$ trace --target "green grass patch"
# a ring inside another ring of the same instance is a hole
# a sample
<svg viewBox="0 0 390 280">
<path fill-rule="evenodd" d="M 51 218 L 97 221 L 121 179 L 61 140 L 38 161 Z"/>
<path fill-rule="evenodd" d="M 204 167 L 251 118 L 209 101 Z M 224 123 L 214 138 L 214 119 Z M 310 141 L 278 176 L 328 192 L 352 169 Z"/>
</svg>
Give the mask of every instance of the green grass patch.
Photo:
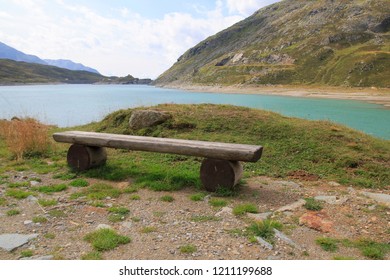
<svg viewBox="0 0 390 280">
<path fill-rule="evenodd" d="M 66 217 L 67 215 L 64 211 L 55 209 L 48 212 L 48 214 L 52 217 L 59 218 Z"/>
<path fill-rule="evenodd" d="M 9 189 L 6 191 L 6 195 L 17 199 L 24 199 L 33 194 L 32 192 L 25 191 L 17 189 Z"/>
<path fill-rule="evenodd" d="M 384 259 L 386 254 L 390 252 L 390 244 L 386 243 L 380 243 L 370 240 L 360 240 L 356 242 L 354 242 L 354 247 L 355 247 L 359 248 L 362 254 L 369 259 L 380 260 Z"/>
<path fill-rule="evenodd" d="M 20 210 L 16 209 L 10 209 L 12 210 L 8 210 L 6 213 L 7 216 L 13 216 L 17 215 L 21 213 Z"/>
<path fill-rule="evenodd" d="M 209 204 L 214 207 L 219 208 L 224 207 L 229 203 L 226 200 L 214 198 L 212 198 L 209 200 Z"/>
<path fill-rule="evenodd" d="M 191 217 L 191 221 L 196 222 L 203 222 L 216 221 L 220 221 L 221 219 L 221 218 L 213 216 L 201 215 L 196 215 Z"/>
<path fill-rule="evenodd" d="M 21 251 L 20 254 L 21 257 L 24 258 L 32 257 L 34 253 L 32 250 L 23 250 L 25 251 Z"/>
<path fill-rule="evenodd" d="M 48 221 L 46 217 L 40 216 L 36 216 L 32 218 L 32 221 L 35 223 L 46 223 Z"/>
<path fill-rule="evenodd" d="M 65 181 L 74 179 L 78 176 L 77 175 L 76 173 L 72 173 L 64 172 L 66 173 L 61 173 L 53 175 L 53 179 L 60 179 Z"/>
<path fill-rule="evenodd" d="M 130 196 L 130 200 L 139 200 L 142 198 L 138 195 L 135 194 Z"/>
<path fill-rule="evenodd" d="M 98 251 L 104 251 L 111 250 L 117 247 L 122 244 L 126 244 L 132 241 L 129 237 L 120 235 L 115 232 L 114 230 L 110 229 L 100 229 L 96 231 L 88 234 L 84 237 L 84 240 L 90 243 L 91 243 L 92 247 Z"/>
<path fill-rule="evenodd" d="M 191 244 L 187 244 L 187 245 L 180 246 L 180 248 L 179 248 L 181 253 L 186 254 L 191 254 L 196 252 L 197 250 L 196 246 L 195 246 Z"/>
<path fill-rule="evenodd" d="M 338 240 L 326 237 L 316 238 L 316 243 L 324 250 L 328 252 L 334 252 L 338 250 Z"/>
<path fill-rule="evenodd" d="M 216 190 L 214 194 L 215 196 L 220 197 L 233 197 L 237 196 L 239 192 L 239 188 L 237 187 L 230 188 L 219 186 Z"/>
<path fill-rule="evenodd" d="M 50 193 L 59 192 L 63 191 L 67 189 L 67 185 L 65 184 L 57 184 L 59 185 L 45 186 L 44 186 L 32 188 L 34 190 L 43 193 Z"/>
<path fill-rule="evenodd" d="M 157 228 L 152 226 L 146 226 L 148 227 L 144 227 L 139 231 L 142 233 L 149 233 L 156 232 L 157 230 Z"/>
<path fill-rule="evenodd" d="M 204 193 L 196 193 L 194 194 L 193 194 L 189 196 L 190 200 L 195 201 L 203 201 L 206 196 L 206 194 Z"/>
<path fill-rule="evenodd" d="M 38 199 L 38 203 L 42 206 L 45 207 L 50 206 L 54 206 L 58 204 L 57 200 L 53 199 Z"/>
<path fill-rule="evenodd" d="M 175 200 L 174 197 L 173 197 L 169 195 L 165 195 L 165 196 L 160 197 L 160 200 L 164 202 L 173 202 Z"/>
<path fill-rule="evenodd" d="M 95 207 L 104 208 L 106 207 L 106 204 L 104 202 L 100 201 L 93 201 L 89 203 L 90 205 Z"/>
<path fill-rule="evenodd" d="M 258 213 L 258 209 L 256 205 L 248 203 L 244 204 L 240 204 L 234 207 L 233 210 L 233 214 L 237 216 L 240 216 L 245 214 L 246 213 Z"/>
<path fill-rule="evenodd" d="M 334 255 L 333 260 L 355 260 L 355 258 L 346 256 L 335 256 Z"/>
<path fill-rule="evenodd" d="M 81 197 L 85 197 L 89 200 L 102 200 L 108 198 L 106 197 L 117 198 L 121 195 L 121 191 L 108 184 L 102 183 L 98 183 L 82 189 L 80 192 L 74 193 L 70 196 L 71 199 L 75 199 Z"/>
<path fill-rule="evenodd" d="M 276 229 L 281 230 L 282 226 L 283 225 L 279 222 L 274 220 L 268 219 L 266 220 L 252 223 L 247 229 L 248 233 L 253 236 L 258 236 L 271 243 L 275 242 L 274 241 L 274 234 L 275 236 L 274 229 Z"/>
<path fill-rule="evenodd" d="M 122 221 L 127 217 L 130 212 L 127 208 L 123 207 L 110 207 L 109 209 L 108 207 L 108 212 L 112 213 L 108 216 L 108 220 L 111 222 L 118 222 Z"/>
<path fill-rule="evenodd" d="M 90 252 L 81 256 L 81 260 L 103 260 L 103 257 L 101 253 L 97 251 L 94 251 Z"/>
<path fill-rule="evenodd" d="M 23 187 L 27 187 L 31 184 L 28 182 L 12 182 L 14 183 L 9 183 L 8 186 L 10 188 L 18 188 Z"/>
<path fill-rule="evenodd" d="M 6 206 L 8 203 L 6 199 L 2 197 L 0 197 L 0 206 Z"/>
<path fill-rule="evenodd" d="M 323 209 L 323 202 L 317 200 L 313 198 L 305 198 L 306 203 L 303 206 L 308 210 L 315 211 L 319 211 Z"/>
<path fill-rule="evenodd" d="M 89 184 L 89 182 L 84 179 L 80 178 L 74 180 L 68 185 L 75 187 L 87 187 Z"/>
<path fill-rule="evenodd" d="M 53 239 L 57 236 L 53 233 L 47 233 L 43 235 L 45 237 L 43 238 L 49 239 Z"/>
</svg>

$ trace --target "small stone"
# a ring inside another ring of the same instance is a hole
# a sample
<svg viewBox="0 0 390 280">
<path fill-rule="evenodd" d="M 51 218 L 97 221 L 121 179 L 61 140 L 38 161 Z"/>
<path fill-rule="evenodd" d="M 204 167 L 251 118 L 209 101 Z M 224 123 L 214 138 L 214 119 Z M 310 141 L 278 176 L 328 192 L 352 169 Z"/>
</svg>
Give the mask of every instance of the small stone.
<svg viewBox="0 0 390 280">
<path fill-rule="evenodd" d="M 113 228 L 109 225 L 105 224 L 99 224 L 96 228 L 96 230 L 103 229 L 111 229 Z"/>
<path fill-rule="evenodd" d="M 223 207 L 219 212 L 214 215 L 217 217 L 224 215 L 224 214 L 233 215 L 233 209 L 229 207 Z"/>
<path fill-rule="evenodd" d="M 293 247 L 298 248 L 296 249 L 301 249 L 301 247 L 296 243 L 288 237 L 285 234 L 274 228 L 274 230 L 275 236 L 284 242 L 288 244 Z"/>
<path fill-rule="evenodd" d="M 139 110 L 132 112 L 129 122 L 129 127 L 136 130 L 161 124 L 172 118 L 173 117 L 169 114 L 170 113 L 153 110 Z"/>
<path fill-rule="evenodd" d="M 36 202 L 39 200 L 37 198 L 31 195 L 29 195 L 26 199 L 27 201 L 32 202 Z"/>
<path fill-rule="evenodd" d="M 299 199 L 299 200 L 293 203 L 282 207 L 276 210 L 275 212 L 282 212 L 289 211 L 293 211 L 298 208 L 302 207 L 306 202 L 304 199 Z"/>
<path fill-rule="evenodd" d="M 332 187 L 336 187 L 340 186 L 340 184 L 336 182 L 332 181 L 327 183 L 329 184 L 328 185 Z"/>
<path fill-rule="evenodd" d="M 248 217 L 253 219 L 257 221 L 262 221 L 267 219 L 274 213 L 272 212 L 267 212 L 263 213 L 247 213 L 247 215 Z"/>
<path fill-rule="evenodd" d="M 334 205 L 340 205 L 344 203 L 349 199 L 345 198 L 341 198 L 339 199 L 335 196 L 328 196 L 320 195 L 315 197 L 316 200 L 323 201 L 329 204 Z"/>
<path fill-rule="evenodd" d="M 29 225 L 33 224 L 33 221 L 29 220 L 26 220 L 22 223 L 25 225 Z"/>
<path fill-rule="evenodd" d="M 353 193 L 352 194 L 356 192 L 354 188 L 352 187 L 348 187 L 347 189 L 349 193 Z"/>
<path fill-rule="evenodd" d="M 361 192 L 363 195 L 372 199 L 387 206 L 388 207 L 390 207 L 390 195 L 386 194 L 379 193 L 365 192 Z"/>
<path fill-rule="evenodd" d="M 372 211 L 375 210 L 376 206 L 377 205 L 372 205 L 368 207 L 368 210 Z"/>
<path fill-rule="evenodd" d="M 30 181 L 30 185 L 33 187 L 38 185 L 41 183 L 37 181 Z"/>
<path fill-rule="evenodd" d="M 132 227 L 132 223 L 130 222 L 124 222 L 120 225 L 124 228 L 129 229 Z"/>
<path fill-rule="evenodd" d="M 267 249 L 272 250 L 273 250 L 273 245 L 268 242 L 262 238 L 258 236 L 256 236 L 257 241 L 264 247 Z"/>
</svg>

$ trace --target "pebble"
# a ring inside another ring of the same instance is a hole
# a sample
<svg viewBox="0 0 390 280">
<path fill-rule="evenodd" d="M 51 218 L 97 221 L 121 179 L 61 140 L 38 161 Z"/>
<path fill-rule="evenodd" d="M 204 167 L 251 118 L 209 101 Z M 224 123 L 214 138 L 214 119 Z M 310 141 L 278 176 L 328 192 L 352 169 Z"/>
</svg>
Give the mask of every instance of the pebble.
<svg viewBox="0 0 390 280">
<path fill-rule="evenodd" d="M 30 181 L 30 185 L 33 187 L 38 185 L 41 183 L 37 181 Z"/>
<path fill-rule="evenodd" d="M 99 224 L 96 228 L 96 230 L 103 229 L 111 229 L 113 228 L 109 225 L 105 224 Z"/>
<path fill-rule="evenodd" d="M 275 212 L 282 212 L 289 211 L 293 211 L 298 208 L 303 206 L 306 202 L 304 199 L 299 199 L 299 200 L 293 203 L 282 207 L 276 210 Z"/>
<path fill-rule="evenodd" d="M 265 220 L 270 217 L 273 213 L 271 212 L 266 212 L 264 213 L 247 213 L 247 215 L 248 217 L 253 219 L 257 221 L 261 221 Z"/>
<path fill-rule="evenodd" d="M 30 220 L 26 220 L 22 223 L 25 225 L 30 225 L 34 222 Z"/>
<path fill-rule="evenodd" d="M 223 207 L 219 212 L 214 215 L 217 217 L 224 215 L 224 214 L 233 215 L 233 209 L 229 207 Z"/>
<path fill-rule="evenodd" d="M 35 196 L 29 195 L 26 199 L 27 201 L 32 202 L 37 202 L 38 200 Z"/>
</svg>

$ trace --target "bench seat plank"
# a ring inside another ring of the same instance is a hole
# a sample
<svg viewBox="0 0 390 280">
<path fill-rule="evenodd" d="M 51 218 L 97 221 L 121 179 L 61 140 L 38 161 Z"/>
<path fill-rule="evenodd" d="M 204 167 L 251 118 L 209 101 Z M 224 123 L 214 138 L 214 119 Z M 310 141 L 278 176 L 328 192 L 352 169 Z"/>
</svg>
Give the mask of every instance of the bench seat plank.
<svg viewBox="0 0 390 280">
<path fill-rule="evenodd" d="M 62 142 L 97 147 L 104 147 L 144 151 L 166 153 L 194 156 L 235 161 L 257 162 L 261 156 L 263 148 L 261 146 L 240 144 L 223 143 L 202 141 L 149 137 L 102 133 L 75 131 L 68 131 L 53 134 L 53 138 L 58 142 Z"/>
</svg>

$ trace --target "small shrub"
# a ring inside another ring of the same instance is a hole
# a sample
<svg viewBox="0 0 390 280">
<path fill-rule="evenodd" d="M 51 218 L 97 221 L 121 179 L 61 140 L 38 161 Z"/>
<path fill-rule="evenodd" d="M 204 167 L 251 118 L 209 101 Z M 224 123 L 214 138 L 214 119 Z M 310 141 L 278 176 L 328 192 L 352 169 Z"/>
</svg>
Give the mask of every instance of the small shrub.
<svg viewBox="0 0 390 280">
<path fill-rule="evenodd" d="M 197 251 L 197 249 L 194 245 L 188 244 L 190 245 L 184 245 L 180 247 L 180 252 L 185 254 L 189 254 L 193 253 Z"/>
<path fill-rule="evenodd" d="M 84 180 L 86 179 L 79 178 L 74 180 L 68 185 L 75 187 L 87 187 L 89 185 L 88 181 Z"/>
<path fill-rule="evenodd" d="M 206 195 L 205 193 L 198 193 L 191 195 L 189 198 L 193 201 L 203 201 Z"/>
<path fill-rule="evenodd" d="M 237 216 L 244 215 L 246 213 L 258 213 L 258 209 L 256 205 L 250 204 L 242 204 L 235 206 L 233 209 L 233 214 Z"/>
<path fill-rule="evenodd" d="M 308 210 L 315 211 L 319 211 L 323 209 L 323 204 L 322 202 L 317 200 L 313 198 L 305 198 L 306 204 L 305 202 L 304 207 Z"/>
<path fill-rule="evenodd" d="M 213 198 L 209 200 L 209 204 L 214 207 L 225 207 L 227 205 L 227 201 L 220 199 Z"/>
<path fill-rule="evenodd" d="M 24 199 L 33 194 L 32 192 L 24 191 L 17 189 L 9 189 L 6 191 L 6 195 L 17 199 Z"/>
<path fill-rule="evenodd" d="M 40 205 L 44 207 L 57 205 L 58 201 L 57 203 L 57 200 L 54 199 L 50 200 L 43 199 L 39 199 L 38 202 Z"/>
<path fill-rule="evenodd" d="M 175 199 L 171 196 L 167 195 L 166 196 L 162 196 L 160 199 L 161 201 L 168 202 L 173 202 L 174 200 Z"/>
<path fill-rule="evenodd" d="M 100 252 L 95 251 L 91 251 L 93 252 L 90 252 L 86 254 L 85 254 L 80 258 L 83 260 L 103 260 L 103 258 Z"/>
<path fill-rule="evenodd" d="M 6 212 L 7 217 L 8 216 L 14 216 L 20 214 L 20 210 L 16 209 L 12 209 Z"/>
<path fill-rule="evenodd" d="M 274 228 L 275 228 L 279 230 L 282 228 L 282 224 L 278 222 L 273 220 L 268 219 L 263 221 L 253 223 L 248 227 L 247 231 L 255 236 L 258 236 L 272 243 L 274 238 Z"/>
<path fill-rule="evenodd" d="M 15 156 L 18 161 L 23 159 L 23 156 L 28 155 L 42 154 L 48 151 L 50 146 L 50 142 L 48 136 L 48 126 L 42 124 L 36 120 L 31 118 L 24 119 L 17 119 L 10 121 L 0 121 L 0 135 L 4 138 L 10 152 Z"/>
<path fill-rule="evenodd" d="M 126 244 L 132 241 L 129 237 L 120 235 L 115 232 L 114 230 L 110 229 L 100 229 L 96 231 L 88 234 L 83 239 L 90 243 L 97 251 L 105 251 L 113 249 L 117 247 L 122 244 Z"/>
<path fill-rule="evenodd" d="M 329 252 L 333 252 L 337 251 L 338 248 L 337 243 L 338 241 L 335 239 L 324 237 L 316 239 L 316 243 L 321 246 L 322 249 Z"/>
<path fill-rule="evenodd" d="M 20 256 L 21 254 L 21 257 L 25 258 L 32 257 L 33 255 L 33 251 L 31 250 L 23 250 L 25 251 L 21 251 Z"/>
</svg>

